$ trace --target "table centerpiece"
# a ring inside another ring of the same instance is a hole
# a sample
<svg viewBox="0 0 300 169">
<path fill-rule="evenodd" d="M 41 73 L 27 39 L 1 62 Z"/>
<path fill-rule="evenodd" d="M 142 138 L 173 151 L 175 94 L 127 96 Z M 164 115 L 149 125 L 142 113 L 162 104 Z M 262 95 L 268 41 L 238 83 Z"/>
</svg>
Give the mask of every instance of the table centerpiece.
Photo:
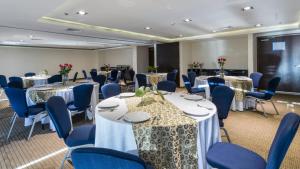
<svg viewBox="0 0 300 169">
<path fill-rule="evenodd" d="M 220 77 L 223 78 L 224 78 L 225 74 L 224 71 L 224 67 L 226 60 L 226 58 L 222 56 L 218 58 L 218 62 L 220 69 Z"/>
<path fill-rule="evenodd" d="M 71 65 L 73 64 L 69 64 L 65 63 L 66 64 L 61 64 L 59 65 L 60 69 L 59 73 L 62 77 L 62 81 L 63 85 L 66 85 L 67 81 L 69 81 L 69 80 L 68 76 L 70 71 L 71 71 L 73 66 Z"/>
</svg>

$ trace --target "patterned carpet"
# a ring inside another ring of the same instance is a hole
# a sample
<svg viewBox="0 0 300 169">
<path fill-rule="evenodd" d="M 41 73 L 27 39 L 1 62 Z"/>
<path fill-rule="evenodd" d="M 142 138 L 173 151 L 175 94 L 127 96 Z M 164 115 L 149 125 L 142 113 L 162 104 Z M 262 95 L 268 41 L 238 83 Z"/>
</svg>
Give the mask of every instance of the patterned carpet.
<svg viewBox="0 0 300 169">
<path fill-rule="evenodd" d="M 19 119 L 13 131 L 9 142 L 6 142 L 4 138 L 8 130 L 10 123 L 10 117 L 12 114 L 7 102 L 0 103 L 0 169 L 21 169 L 25 168 L 40 169 L 54 169 L 59 167 L 66 148 L 62 140 L 57 137 L 56 133 L 49 130 L 49 126 L 46 126 L 44 131 L 39 123 L 36 126 L 32 137 L 29 142 L 26 139 L 30 129 L 23 126 L 23 121 Z M 233 143 L 241 145 L 254 151 L 266 158 L 272 141 L 280 121 L 286 112 L 290 111 L 286 104 L 276 103 L 276 106 L 279 108 L 280 116 L 270 115 L 267 119 L 259 113 L 250 111 L 238 112 L 230 112 L 228 119 L 225 122 L 225 127 L 227 128 Z M 285 158 L 281 168 L 284 169 L 300 169 L 300 130 L 299 130 Z M 281 95 L 275 98 L 275 100 L 293 101 L 300 102 L 300 97 L 285 96 Z M 73 119 L 76 126 L 85 123 L 82 116 L 78 116 Z M 266 110 L 271 113 L 275 113 L 270 105 L 266 104 Z M 74 168 L 67 161 L 65 164 L 65 168 Z M 295 106 L 294 108 L 296 112 L 300 112 L 300 106 Z"/>
</svg>

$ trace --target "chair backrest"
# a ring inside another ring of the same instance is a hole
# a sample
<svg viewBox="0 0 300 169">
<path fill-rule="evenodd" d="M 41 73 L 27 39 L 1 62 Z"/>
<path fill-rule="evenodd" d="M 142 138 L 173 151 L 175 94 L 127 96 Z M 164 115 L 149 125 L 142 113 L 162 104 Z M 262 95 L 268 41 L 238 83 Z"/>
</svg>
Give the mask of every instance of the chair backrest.
<svg viewBox="0 0 300 169">
<path fill-rule="evenodd" d="M 89 107 L 90 106 L 92 91 L 93 93 L 93 85 L 91 84 L 82 84 L 84 85 L 80 85 L 73 88 L 74 100 L 74 105 L 79 108 L 81 109 L 85 109 Z"/>
<path fill-rule="evenodd" d="M 6 76 L 2 75 L 0 75 L 0 87 L 2 88 L 6 88 L 8 86 Z"/>
<path fill-rule="evenodd" d="M 123 78 L 126 85 L 128 82 L 132 82 L 133 80 L 130 73 L 130 70 L 125 70 L 124 73 Z"/>
<path fill-rule="evenodd" d="M 173 69 L 172 73 L 173 72 L 177 74 L 178 73 L 178 69 Z"/>
<path fill-rule="evenodd" d="M 191 89 L 192 89 L 190 80 L 189 79 L 186 75 L 182 75 L 182 77 L 185 87 L 189 93 L 191 93 Z"/>
<path fill-rule="evenodd" d="M 117 80 L 118 72 L 118 70 L 114 69 L 111 71 L 110 77 L 113 81 Z"/>
<path fill-rule="evenodd" d="M 96 75 L 97 77 L 97 72 L 95 71 L 91 71 L 90 73 L 91 77 L 93 80 L 94 82 L 95 80 Z"/>
<path fill-rule="evenodd" d="M 225 80 L 223 78 L 215 77 L 210 77 L 207 79 L 210 90 L 211 94 L 212 93 L 215 87 L 220 86 L 224 86 L 225 84 Z"/>
<path fill-rule="evenodd" d="M 73 164 L 75 169 L 87 169 L 85 168 L 94 169 L 109 169 L 107 168 L 114 169 L 145 169 L 147 168 L 145 162 L 138 157 L 130 154 L 114 150 L 102 148 L 95 148 L 91 147 L 89 148 L 78 148 L 72 151 L 71 155 L 72 161 Z"/>
<path fill-rule="evenodd" d="M 57 133 L 60 138 L 67 138 L 72 127 L 71 122 L 70 116 L 68 111 L 67 106 L 63 98 L 59 96 L 52 96 L 47 102 L 46 107 L 49 115 L 55 127 Z"/>
<path fill-rule="evenodd" d="M 25 73 L 24 76 L 27 77 L 31 77 L 36 75 L 36 74 L 32 72 L 27 72 L 29 73 Z"/>
<path fill-rule="evenodd" d="M 16 88 L 23 89 L 24 88 L 23 83 L 23 81 L 21 77 L 12 76 L 14 77 L 9 77 L 9 80 L 8 87 Z"/>
<path fill-rule="evenodd" d="M 170 81 L 166 80 L 167 81 L 162 81 L 158 82 L 157 87 L 158 90 L 168 91 L 169 92 L 175 92 L 176 90 L 176 86 L 177 86 L 175 82 L 174 81 Z"/>
<path fill-rule="evenodd" d="M 223 125 L 223 121 L 222 120 L 227 118 L 228 114 L 230 110 L 231 105 L 234 95 L 235 92 L 233 90 L 226 86 L 219 86 L 215 87 L 212 93 L 212 101 L 216 106 L 217 107 L 218 117 L 220 121 L 220 125 Z"/>
<path fill-rule="evenodd" d="M 9 88 L 5 88 L 5 93 L 7 96 L 11 106 L 12 106 L 13 110 L 17 113 L 20 118 L 24 118 L 28 116 L 28 108 L 26 100 L 26 95 L 25 90 L 16 88 L 12 88 L 8 87 Z"/>
<path fill-rule="evenodd" d="M 188 77 L 191 83 L 191 86 L 194 86 L 195 79 L 197 75 L 196 74 L 194 71 L 189 71 L 188 73 Z"/>
<path fill-rule="evenodd" d="M 74 75 L 73 80 L 73 82 L 76 82 L 78 74 L 78 73 L 77 71 Z"/>
<path fill-rule="evenodd" d="M 82 70 L 83 76 L 84 74 L 84 79 L 87 79 L 87 77 L 88 79 L 87 74 L 85 70 Z"/>
<path fill-rule="evenodd" d="M 250 74 L 250 78 L 252 79 L 253 83 L 253 87 L 255 88 L 259 88 L 260 81 L 263 75 L 262 73 L 258 72 L 254 72 Z"/>
<path fill-rule="evenodd" d="M 106 80 L 107 79 L 105 75 L 99 74 L 101 75 L 97 75 L 94 80 L 95 82 L 99 83 L 100 86 L 99 87 L 101 90 L 101 87 L 105 84 Z"/>
<path fill-rule="evenodd" d="M 268 86 L 265 92 L 265 99 L 267 99 L 267 100 L 272 98 L 272 96 L 274 96 L 276 92 L 276 90 L 280 82 L 281 78 L 279 77 L 275 77 L 268 82 Z"/>
<path fill-rule="evenodd" d="M 115 83 L 108 83 L 110 84 L 105 84 L 105 85 L 101 87 L 102 94 L 104 98 L 105 99 L 118 95 L 122 92 L 121 91 L 119 84 Z"/>
<path fill-rule="evenodd" d="M 135 72 L 133 69 L 129 69 L 129 71 L 131 78 L 132 82 L 134 80 Z"/>
<path fill-rule="evenodd" d="M 177 74 L 176 72 L 169 72 L 167 75 L 167 80 L 170 81 L 174 81 L 175 83 Z"/>
<path fill-rule="evenodd" d="M 147 78 L 145 74 L 136 74 L 136 77 L 138 84 L 139 87 L 143 86 L 146 87 L 147 85 Z"/>
<path fill-rule="evenodd" d="M 91 68 L 91 72 L 97 72 L 97 69 L 93 68 L 92 70 Z"/>
<path fill-rule="evenodd" d="M 49 78 L 48 79 L 48 84 L 59 82 L 62 82 L 62 75 L 54 75 Z"/>
<path fill-rule="evenodd" d="M 282 161 L 283 160 L 290 145 L 297 131 L 298 127 L 299 127 L 300 119 L 299 115 L 298 115 L 294 113 L 289 113 L 284 116 L 284 117 L 281 121 L 281 122 L 278 128 L 272 144 L 270 149 L 267 161 L 267 165 L 266 169 L 279 169 Z"/>
</svg>

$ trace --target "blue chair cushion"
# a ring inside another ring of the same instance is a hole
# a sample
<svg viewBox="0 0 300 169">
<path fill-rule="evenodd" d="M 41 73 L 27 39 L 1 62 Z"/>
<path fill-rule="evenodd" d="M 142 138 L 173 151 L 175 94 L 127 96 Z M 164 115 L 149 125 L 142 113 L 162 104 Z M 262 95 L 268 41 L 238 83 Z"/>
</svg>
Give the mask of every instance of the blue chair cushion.
<svg viewBox="0 0 300 169">
<path fill-rule="evenodd" d="M 260 99 L 265 99 L 266 96 L 265 93 L 259 92 L 248 92 L 247 91 L 246 96 L 250 96 Z"/>
<path fill-rule="evenodd" d="M 71 111 L 85 111 L 85 109 L 81 108 L 75 106 L 73 102 L 72 102 L 68 104 L 68 109 Z M 88 105 L 87 109 L 89 107 Z"/>
<path fill-rule="evenodd" d="M 260 156 L 254 152 L 253 152 L 242 147 L 234 144 L 226 143 L 216 143 L 211 147 L 206 155 L 207 162 L 213 167 L 215 168 L 224 169 L 265 169 L 266 165 L 266 161 Z"/>
<path fill-rule="evenodd" d="M 94 144 L 95 140 L 95 125 L 84 125 L 77 127 L 73 129 L 73 130 L 70 134 L 65 140 L 65 142 L 68 147 L 72 147 L 81 145 L 90 144 Z"/>
<path fill-rule="evenodd" d="M 29 106 L 28 109 L 28 115 L 36 115 L 40 113 L 41 112 L 45 111 L 45 104 L 36 104 L 38 105 Z"/>
<path fill-rule="evenodd" d="M 205 89 L 203 88 L 191 88 L 191 93 L 196 93 L 205 92 Z"/>
</svg>

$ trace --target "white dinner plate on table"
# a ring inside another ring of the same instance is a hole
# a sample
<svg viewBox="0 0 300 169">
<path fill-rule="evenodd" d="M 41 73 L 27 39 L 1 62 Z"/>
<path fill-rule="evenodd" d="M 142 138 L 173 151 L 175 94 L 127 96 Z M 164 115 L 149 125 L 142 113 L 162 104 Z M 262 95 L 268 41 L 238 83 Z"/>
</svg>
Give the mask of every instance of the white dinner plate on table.
<svg viewBox="0 0 300 169">
<path fill-rule="evenodd" d="M 203 96 L 197 95 L 186 95 L 185 94 L 184 99 L 188 100 L 197 101 L 203 100 Z"/>
<path fill-rule="evenodd" d="M 209 115 L 209 110 L 208 110 L 204 108 L 195 108 L 197 109 L 193 108 L 190 108 L 186 107 L 184 111 L 185 114 L 193 116 L 205 116 Z"/>
<path fill-rule="evenodd" d="M 131 97 L 135 96 L 135 93 L 131 92 L 124 92 L 126 93 L 122 93 L 121 92 L 120 97 L 124 98 Z"/>
<path fill-rule="evenodd" d="M 110 109 L 115 108 L 119 106 L 119 103 L 117 101 L 109 100 L 103 100 L 103 101 L 99 103 L 98 108 L 103 109 Z"/>
<path fill-rule="evenodd" d="M 143 122 L 149 120 L 151 117 L 149 113 L 145 112 L 130 112 L 132 113 L 128 113 L 124 116 L 124 120 L 128 122 L 135 123 Z"/>
<path fill-rule="evenodd" d="M 169 92 L 161 90 L 157 90 L 163 95 L 167 95 Z M 157 91 L 153 91 L 155 92 L 153 93 L 157 95 L 158 94 Z"/>
<path fill-rule="evenodd" d="M 43 91 L 52 90 L 54 88 L 50 87 L 39 87 L 37 88 L 34 89 L 38 91 Z"/>
</svg>

